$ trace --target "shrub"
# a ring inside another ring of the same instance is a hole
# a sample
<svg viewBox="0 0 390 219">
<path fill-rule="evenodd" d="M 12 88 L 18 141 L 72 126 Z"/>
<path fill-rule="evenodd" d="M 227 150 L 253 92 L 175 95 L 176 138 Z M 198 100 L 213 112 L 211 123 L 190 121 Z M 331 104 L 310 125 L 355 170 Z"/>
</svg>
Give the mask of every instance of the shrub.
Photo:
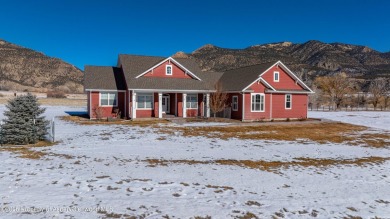
<svg viewBox="0 0 390 219">
<path fill-rule="evenodd" d="M 66 98 L 66 96 L 64 92 L 62 91 L 48 91 L 47 93 L 47 97 L 50 98 Z"/>
<path fill-rule="evenodd" d="M 95 106 L 93 110 L 95 115 L 96 119 L 101 120 L 103 118 L 104 112 L 104 108 L 100 106 Z"/>
<path fill-rule="evenodd" d="M 6 106 L 7 109 L 4 113 L 6 119 L 3 120 L 4 124 L 2 125 L 1 132 L 1 138 L 3 142 L 7 144 L 32 144 L 36 143 L 40 140 L 44 140 L 47 133 L 47 127 L 49 123 L 42 114 L 45 112 L 45 108 L 41 108 L 36 97 L 29 93 L 26 95 L 18 96 L 10 100 Z"/>
</svg>

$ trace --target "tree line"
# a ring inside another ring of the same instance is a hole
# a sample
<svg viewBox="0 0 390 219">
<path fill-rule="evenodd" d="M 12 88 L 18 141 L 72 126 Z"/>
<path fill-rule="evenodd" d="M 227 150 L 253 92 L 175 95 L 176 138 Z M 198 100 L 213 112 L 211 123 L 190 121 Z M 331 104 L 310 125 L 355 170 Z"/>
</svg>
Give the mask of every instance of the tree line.
<svg viewBox="0 0 390 219">
<path fill-rule="evenodd" d="M 315 94 L 310 95 L 309 102 L 309 108 L 314 109 L 328 107 L 336 110 L 342 108 L 363 108 L 367 109 L 372 108 L 375 110 L 379 109 L 386 110 L 390 108 L 390 78 L 377 78 L 369 81 L 361 80 L 349 77 L 346 73 L 341 72 L 331 75 L 318 77 L 311 81 L 307 80 L 304 82 L 311 86 Z"/>
</svg>

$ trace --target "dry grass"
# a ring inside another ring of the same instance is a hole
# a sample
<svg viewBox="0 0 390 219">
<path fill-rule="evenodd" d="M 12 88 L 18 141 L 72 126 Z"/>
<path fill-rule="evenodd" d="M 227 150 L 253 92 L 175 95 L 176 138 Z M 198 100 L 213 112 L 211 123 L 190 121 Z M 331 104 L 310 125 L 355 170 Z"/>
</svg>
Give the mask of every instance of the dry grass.
<svg viewBox="0 0 390 219">
<path fill-rule="evenodd" d="M 386 157 L 362 157 L 364 158 L 348 159 L 324 159 L 302 158 L 296 158 L 292 161 L 269 161 L 259 160 L 255 161 L 249 160 L 208 160 L 204 161 L 194 160 L 172 160 L 150 159 L 144 160 L 149 163 L 149 166 L 167 166 L 171 164 L 200 165 L 201 164 L 206 165 L 210 164 L 214 164 L 232 166 L 237 166 L 260 170 L 273 172 L 277 171 L 281 169 L 287 169 L 293 167 L 308 167 L 325 168 L 342 165 L 364 166 L 380 164 L 390 159 Z"/>
<path fill-rule="evenodd" d="M 323 144 L 324 143 L 347 143 L 353 145 L 362 144 L 374 147 L 386 147 L 390 146 L 390 133 L 367 133 L 363 134 L 360 132 L 367 130 L 367 127 L 335 122 L 318 122 L 316 123 L 302 123 L 280 124 L 243 125 L 237 126 L 229 126 L 185 127 L 165 127 L 159 131 L 162 133 L 171 134 L 178 131 L 182 132 L 182 135 L 189 137 L 202 136 L 210 138 L 216 138 L 225 139 L 233 138 L 259 140 L 271 140 L 294 141 L 306 142 L 311 141 Z"/>
<path fill-rule="evenodd" d="M 48 154 L 46 152 L 38 151 L 34 150 L 34 148 L 45 147 L 47 147 L 55 145 L 57 143 L 54 143 L 46 141 L 41 141 L 35 144 L 25 145 L 20 145 L 16 146 L 10 145 L 0 146 L 0 151 L 6 151 L 14 153 L 19 155 L 18 157 L 22 158 L 33 159 L 39 159 Z"/>
<path fill-rule="evenodd" d="M 60 119 L 64 121 L 73 122 L 82 125 L 127 125 L 145 127 L 151 127 L 149 126 L 157 127 L 161 124 L 166 124 L 171 123 L 168 121 L 163 119 L 143 120 L 133 120 L 135 121 L 129 120 L 119 119 L 109 120 L 105 119 L 101 120 L 91 120 L 87 118 L 84 116 L 61 116 Z"/>
</svg>

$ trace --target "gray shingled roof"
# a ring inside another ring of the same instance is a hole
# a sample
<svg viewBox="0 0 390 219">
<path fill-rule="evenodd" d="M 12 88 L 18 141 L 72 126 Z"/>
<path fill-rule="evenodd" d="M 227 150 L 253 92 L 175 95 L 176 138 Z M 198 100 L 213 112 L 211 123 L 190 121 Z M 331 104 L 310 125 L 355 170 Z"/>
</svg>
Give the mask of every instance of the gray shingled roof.
<svg viewBox="0 0 390 219">
<path fill-rule="evenodd" d="M 263 64 L 259 64 L 231 70 L 225 72 L 219 81 L 223 84 L 222 85 L 223 90 L 228 91 L 241 91 L 246 87 L 255 81 L 259 76 L 259 75 L 265 71 L 275 63 L 265 63 Z"/>
<path fill-rule="evenodd" d="M 128 55 L 119 55 L 119 65 L 121 65 L 123 69 L 127 84 L 129 89 L 160 89 L 183 90 L 214 90 L 214 85 L 219 79 L 223 73 L 215 72 L 202 72 L 198 64 L 195 60 L 191 59 L 183 58 L 173 58 L 178 62 L 202 80 L 192 79 L 167 78 L 151 77 L 144 77 L 136 78 L 136 77 L 155 65 L 167 58 L 161 57 L 148 56 Z"/>
<path fill-rule="evenodd" d="M 113 67 L 99 66 L 85 66 L 84 83 L 85 90 L 86 89 L 94 89 L 115 90 L 126 90 L 126 83 L 120 68 Z"/>
</svg>

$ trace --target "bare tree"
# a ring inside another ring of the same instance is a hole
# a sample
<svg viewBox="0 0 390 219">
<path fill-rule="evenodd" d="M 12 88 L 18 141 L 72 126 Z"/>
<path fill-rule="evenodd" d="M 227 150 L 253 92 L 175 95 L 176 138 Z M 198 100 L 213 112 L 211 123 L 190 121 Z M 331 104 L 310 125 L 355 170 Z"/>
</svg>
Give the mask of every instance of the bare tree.
<svg viewBox="0 0 390 219">
<path fill-rule="evenodd" d="M 228 98 L 228 97 L 227 93 L 223 92 L 222 85 L 221 83 L 217 83 L 215 86 L 215 93 L 212 93 L 210 96 L 210 108 L 214 115 L 214 119 L 215 118 L 217 113 L 223 111 L 226 107 L 226 102 Z"/>
<path fill-rule="evenodd" d="M 323 94 L 329 97 L 331 103 L 336 105 L 336 108 L 339 108 L 342 103 L 343 103 L 345 99 L 349 94 L 353 94 L 357 89 L 357 85 L 354 80 L 349 79 L 345 73 L 338 73 L 332 76 L 325 76 L 316 78 L 315 83 L 318 87 L 322 90 Z"/>
<path fill-rule="evenodd" d="M 96 119 L 101 120 L 103 118 L 104 112 L 104 108 L 100 106 L 96 105 L 93 109 L 94 114 L 96 118 Z"/>
<path fill-rule="evenodd" d="M 375 110 L 382 99 L 386 99 L 387 92 L 389 91 L 389 87 L 385 78 L 378 78 L 376 79 L 371 81 L 369 87 L 369 91 L 371 95 L 371 102 L 373 105 Z M 386 106 L 388 101 L 384 100 L 386 103 L 385 102 Z"/>
</svg>

